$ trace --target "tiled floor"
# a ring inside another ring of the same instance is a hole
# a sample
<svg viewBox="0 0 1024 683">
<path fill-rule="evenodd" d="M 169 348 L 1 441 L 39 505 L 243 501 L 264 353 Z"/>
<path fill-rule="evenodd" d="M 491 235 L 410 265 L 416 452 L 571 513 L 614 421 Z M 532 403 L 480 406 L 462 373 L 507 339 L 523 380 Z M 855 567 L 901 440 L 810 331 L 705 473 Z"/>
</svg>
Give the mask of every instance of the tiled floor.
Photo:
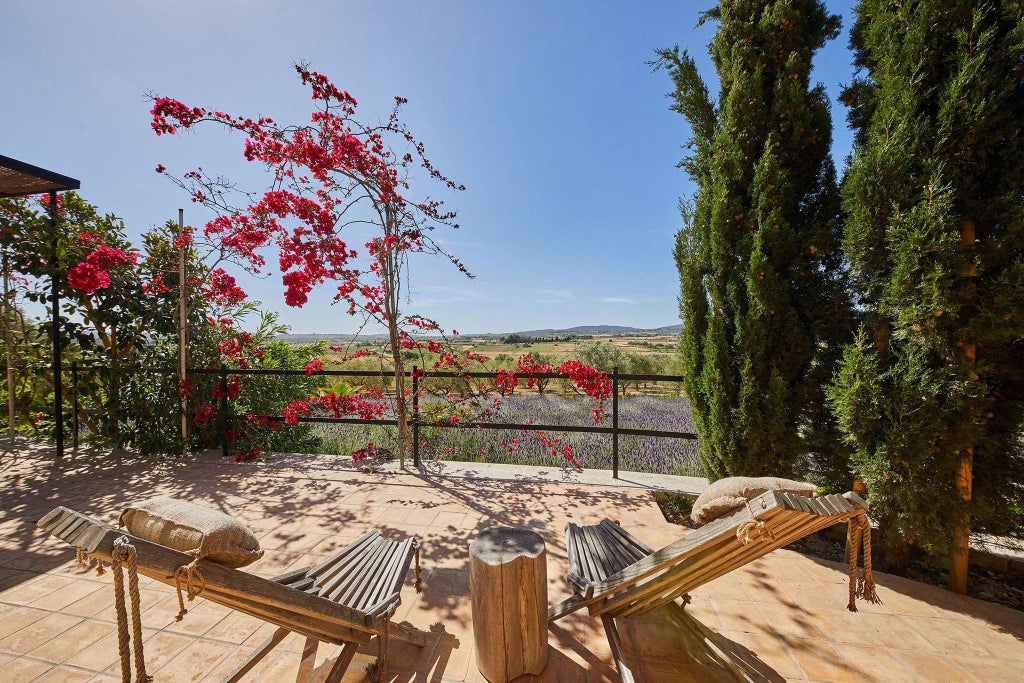
<svg viewBox="0 0 1024 683">
<path fill-rule="evenodd" d="M 320 559 L 373 525 L 394 538 L 412 534 L 423 540 L 424 591 L 418 594 L 408 584 L 397 617 L 436 634 L 425 648 L 392 643 L 391 681 L 477 681 L 468 580 L 468 544 L 482 528 L 499 523 L 536 529 L 547 541 L 550 603 L 566 597 L 563 527 L 568 519 L 591 523 L 609 515 L 656 548 L 677 537 L 681 530 L 665 522 L 649 491 L 570 481 L 541 483 L 489 479 L 482 468 L 471 478 L 461 474 L 362 474 L 345 467 L 345 460 L 299 459 L 268 465 L 237 465 L 210 458 L 180 463 L 80 453 L 55 464 L 44 452 L 26 448 L 0 455 L 0 681 L 117 680 L 119 673 L 110 573 L 102 576 L 76 568 L 72 549 L 35 529 L 35 521 L 59 504 L 112 521 L 125 503 L 162 493 L 208 503 L 243 518 L 260 537 L 267 555 L 250 569 L 267 576 Z M 684 614 L 664 613 L 626 623 L 620 628 L 628 655 L 643 666 L 645 681 L 717 680 L 737 676 L 758 680 L 1024 681 L 1024 613 L 878 573 L 882 605 L 864 605 L 858 614 L 846 612 L 846 576 L 841 566 L 782 550 L 699 589 Z M 267 624 L 199 599 L 182 622 L 175 622 L 176 598 L 171 589 L 144 578 L 141 592 L 147 668 L 158 681 L 215 680 L 235 667 L 273 630 Z M 540 680 L 561 682 L 618 680 L 601 626 L 585 614 L 573 614 L 551 628 L 549 663 Z M 293 635 L 251 674 L 249 680 L 293 680 L 304 640 Z M 359 652 L 345 680 L 363 680 L 376 651 L 372 644 Z M 337 652 L 323 645 L 316 661 L 322 676 Z"/>
</svg>

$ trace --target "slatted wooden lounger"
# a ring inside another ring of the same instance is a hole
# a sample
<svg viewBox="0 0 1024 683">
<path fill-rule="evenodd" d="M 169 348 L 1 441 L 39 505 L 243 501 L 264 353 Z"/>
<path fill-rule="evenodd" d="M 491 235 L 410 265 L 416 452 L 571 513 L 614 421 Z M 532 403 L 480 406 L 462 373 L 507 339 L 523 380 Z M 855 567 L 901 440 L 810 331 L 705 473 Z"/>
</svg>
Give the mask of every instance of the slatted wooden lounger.
<svg viewBox="0 0 1024 683">
<path fill-rule="evenodd" d="M 586 606 L 592 616 L 601 616 L 622 680 L 631 681 L 633 676 L 624 666 L 614 620 L 648 612 L 671 602 L 708 582 L 807 535 L 866 513 L 868 505 L 854 493 L 809 498 L 777 491 L 769 491 L 750 500 L 749 505 L 717 519 L 659 550 L 655 551 L 607 518 L 597 525 L 581 526 L 571 522 L 565 527 L 569 564 L 568 580 L 575 594 L 549 609 L 549 624 Z"/>
<path fill-rule="evenodd" d="M 379 532 L 373 529 L 317 565 L 268 579 L 203 560 L 197 564 L 205 583 L 202 597 L 280 627 L 249 659 L 224 680 L 237 682 L 292 631 L 307 637 L 298 679 L 309 678 L 319 641 L 343 646 L 326 680 L 340 681 L 359 645 L 378 637 L 379 648 L 378 675 L 386 675 L 387 643 L 390 636 L 418 646 L 425 645 L 430 635 L 406 624 L 390 621 L 400 601 L 400 590 L 419 544 L 412 538 L 399 542 L 384 539 Z M 193 561 L 192 556 L 133 536 L 100 521 L 64 507 L 57 507 L 37 523 L 39 527 L 91 556 L 110 562 L 115 540 L 125 536 L 136 549 L 138 572 L 174 587 L 176 569 Z"/>
</svg>

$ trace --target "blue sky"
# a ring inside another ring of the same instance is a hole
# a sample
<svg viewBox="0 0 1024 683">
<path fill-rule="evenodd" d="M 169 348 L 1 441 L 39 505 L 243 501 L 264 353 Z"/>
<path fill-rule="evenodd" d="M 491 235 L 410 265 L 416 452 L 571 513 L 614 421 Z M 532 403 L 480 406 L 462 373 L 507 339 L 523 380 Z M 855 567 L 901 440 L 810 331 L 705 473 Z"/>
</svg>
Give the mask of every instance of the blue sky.
<svg viewBox="0 0 1024 683">
<path fill-rule="evenodd" d="M 174 97 L 192 105 L 295 122 L 308 118 L 308 92 L 298 82 L 290 65 L 305 60 L 356 97 L 364 120 L 386 115 L 394 95 L 406 96 L 405 118 L 439 168 L 469 189 L 443 199 L 459 211 L 460 231 L 440 236 L 444 245 L 460 257 L 478 277 L 469 281 L 439 259 L 423 258 L 412 262 L 412 310 L 464 332 L 498 332 L 592 324 L 655 327 L 679 322 L 673 240 L 680 223 L 676 200 L 694 188 L 677 164 L 689 131 L 682 117 L 668 110 L 669 77 L 646 66 L 655 49 L 678 44 L 693 53 L 714 94 L 718 84 L 706 50 L 715 25 L 694 28 L 700 11 L 714 3 L 678 2 L 288 2 L 234 0 L 127 3 L 106 1 L 76 3 L 36 0 L 5 4 L 0 31 L 0 75 L 7 94 L 0 109 L 0 153 L 81 179 L 83 196 L 103 210 L 123 217 L 133 236 L 186 210 L 186 221 L 199 226 L 210 218 L 153 169 L 159 162 L 178 172 L 200 165 L 258 190 L 261 178 L 241 158 L 241 138 L 208 127 L 194 135 L 156 138 L 149 127 L 147 92 Z M 329 286 L 300 310 L 284 305 L 279 275 L 260 280 L 239 278 L 246 290 L 297 332 L 350 333 L 357 322 L 331 304 Z M 853 21 L 852 2 L 826 2 L 830 10 L 843 16 L 843 34 L 818 54 L 814 79 L 827 86 L 833 105 L 835 155 L 840 169 L 851 144 L 843 107 L 834 100 L 852 72 L 847 33 Z"/>
</svg>

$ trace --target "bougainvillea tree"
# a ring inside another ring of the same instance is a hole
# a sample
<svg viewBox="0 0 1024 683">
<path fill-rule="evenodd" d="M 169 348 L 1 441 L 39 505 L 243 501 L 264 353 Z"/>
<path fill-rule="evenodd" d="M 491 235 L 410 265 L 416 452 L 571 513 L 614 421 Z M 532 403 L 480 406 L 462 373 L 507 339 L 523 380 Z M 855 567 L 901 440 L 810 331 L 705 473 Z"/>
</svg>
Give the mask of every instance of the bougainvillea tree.
<svg viewBox="0 0 1024 683">
<path fill-rule="evenodd" d="M 416 167 L 449 190 L 465 189 L 438 171 L 425 154 L 425 148 L 398 117 L 403 98 L 396 97 L 392 112 L 383 123 L 366 124 L 356 117 L 357 100 L 324 77 L 302 65 L 295 66 L 302 83 L 310 87 L 315 106 L 308 122 L 286 126 L 268 118 L 237 117 L 220 111 L 188 106 L 171 98 L 157 97 L 152 110 L 152 128 L 160 136 L 208 122 L 245 133 L 244 156 L 250 162 L 265 164 L 272 178 L 268 190 L 254 194 L 233 192 L 233 184 L 197 169 L 172 178 L 190 193 L 192 200 L 213 210 L 217 216 L 205 225 L 204 235 L 258 271 L 266 267 L 266 246 L 275 246 L 287 304 L 302 307 L 315 286 L 330 282 L 335 286 L 335 300 L 347 306 L 348 313 L 381 324 L 387 331 L 395 385 L 395 406 L 401 439 L 410 447 L 402 343 L 414 330 L 437 330 L 436 324 L 401 310 L 403 271 L 412 253 L 441 254 L 468 275 L 465 267 L 430 236 L 440 226 L 456 227 L 454 212 L 446 211 L 439 200 L 409 198 Z M 374 226 L 374 234 L 358 248 L 350 236 L 366 225 Z"/>
<path fill-rule="evenodd" d="M 437 228 L 457 228 L 455 212 L 447 210 L 441 201 L 418 193 L 420 185 L 433 182 L 446 192 L 466 189 L 438 170 L 427 156 L 425 147 L 398 117 L 405 98 L 396 97 L 390 113 L 381 123 L 370 124 L 357 117 L 357 101 L 322 75 L 299 64 L 295 68 L 302 84 L 309 87 L 314 105 L 308 121 L 286 125 L 267 117 L 251 118 L 184 104 L 168 97 L 156 97 L 151 111 L 153 128 L 157 135 L 169 135 L 207 123 L 244 134 L 244 159 L 265 166 L 270 176 L 267 189 L 253 193 L 239 191 L 232 182 L 197 168 L 176 176 L 160 164 L 157 169 L 190 194 L 192 201 L 211 209 L 215 216 L 196 237 L 214 243 L 221 254 L 242 263 L 255 273 L 266 269 L 268 256 L 276 257 L 287 305 L 302 307 L 315 287 L 329 283 L 334 289 L 334 299 L 352 315 L 387 330 L 387 342 L 383 349 L 393 384 L 390 402 L 380 390 L 349 397 L 332 392 L 291 402 L 282 412 L 289 423 L 313 411 L 330 416 L 382 417 L 389 401 L 397 419 L 401 458 L 412 448 L 406 368 L 403 353 L 430 352 L 433 370 L 462 374 L 488 359 L 469 350 L 456 351 L 436 322 L 402 309 L 409 258 L 415 254 L 432 254 L 451 262 L 459 271 L 472 278 L 463 263 L 432 237 Z M 465 415 L 476 419 L 492 409 L 481 398 L 492 387 L 474 386 L 467 375 L 460 391 L 439 392 L 461 406 L 446 416 L 453 426 Z M 605 395 L 599 379 L 574 366 L 565 373 L 600 403 Z M 515 377 L 504 377 L 507 386 Z"/>
</svg>

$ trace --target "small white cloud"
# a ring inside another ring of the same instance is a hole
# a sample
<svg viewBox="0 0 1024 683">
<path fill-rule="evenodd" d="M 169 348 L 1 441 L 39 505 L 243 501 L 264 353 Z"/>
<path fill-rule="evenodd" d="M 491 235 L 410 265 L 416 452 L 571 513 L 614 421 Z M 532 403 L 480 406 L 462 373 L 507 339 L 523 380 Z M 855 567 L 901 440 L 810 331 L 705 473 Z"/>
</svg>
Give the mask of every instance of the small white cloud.
<svg viewBox="0 0 1024 683">
<path fill-rule="evenodd" d="M 418 288 L 421 296 L 413 296 L 413 305 L 425 307 L 449 304 L 472 303 L 478 303 L 488 301 L 489 297 L 480 291 L 446 286 L 422 286 Z"/>
<path fill-rule="evenodd" d="M 540 302 L 545 303 L 563 303 L 575 301 L 577 297 L 574 292 L 567 290 L 535 290 Z"/>
<path fill-rule="evenodd" d="M 639 303 L 637 300 L 629 297 L 606 297 L 602 299 L 602 302 L 607 303 L 613 303 L 634 304 Z"/>
</svg>

